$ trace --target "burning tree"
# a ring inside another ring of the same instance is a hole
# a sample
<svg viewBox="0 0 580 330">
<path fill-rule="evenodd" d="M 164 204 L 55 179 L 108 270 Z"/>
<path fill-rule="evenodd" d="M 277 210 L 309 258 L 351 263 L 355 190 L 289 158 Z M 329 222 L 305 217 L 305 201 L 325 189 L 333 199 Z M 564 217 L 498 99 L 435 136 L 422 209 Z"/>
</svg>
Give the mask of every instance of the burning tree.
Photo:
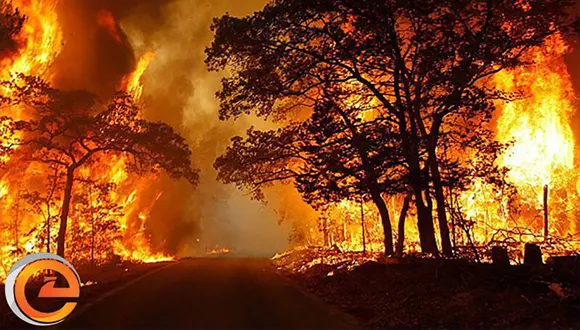
<svg viewBox="0 0 580 330">
<path fill-rule="evenodd" d="M 84 167 L 92 165 L 107 157 L 124 156 L 127 170 L 139 174 L 163 170 L 175 178 L 184 178 L 192 184 L 196 184 L 198 177 L 197 170 L 193 169 L 191 163 L 191 152 L 185 140 L 167 124 L 149 122 L 140 118 L 138 108 L 134 103 L 133 96 L 120 93 L 104 108 L 98 104 L 93 96 L 85 92 L 64 92 L 53 88 L 38 78 L 20 75 L 14 79 L 3 83 L 3 87 L 11 92 L 2 99 L 5 105 L 20 107 L 24 119 L 3 118 L 3 140 L 10 142 L 2 146 L 0 157 L 16 159 L 31 163 L 40 163 L 51 167 L 64 175 L 64 184 L 60 213 L 60 224 L 57 241 L 57 254 L 64 256 L 67 227 L 70 211 L 71 199 L 75 196 L 73 187 L 79 178 L 79 172 Z M 96 228 L 93 222 L 93 234 Z"/>
<path fill-rule="evenodd" d="M 490 81 L 497 74 L 530 64 L 526 54 L 553 36 L 562 36 L 574 31 L 577 21 L 568 15 L 572 0 L 478 1 L 464 0 L 378 1 L 321 0 L 317 1 L 280 1 L 271 3 L 250 17 L 238 18 L 227 15 L 215 20 L 212 28 L 215 33 L 214 43 L 207 51 L 207 65 L 213 70 L 231 69 L 232 74 L 223 80 L 223 89 L 217 94 L 221 101 L 220 115 L 223 120 L 251 113 L 287 124 L 298 114 L 311 117 L 311 109 L 329 92 L 351 102 L 374 108 L 372 124 L 361 126 L 366 132 L 373 132 L 376 123 L 388 123 L 390 131 L 397 133 L 384 142 L 387 146 L 395 141 L 398 153 L 403 156 L 407 189 L 412 192 L 417 216 L 420 242 L 424 253 L 438 253 L 433 220 L 434 198 L 436 206 L 441 246 L 445 256 L 453 254 L 448 221 L 448 197 L 445 191 L 457 166 L 467 169 L 470 159 L 461 154 L 452 155 L 445 151 L 457 150 L 473 137 L 463 134 L 472 130 L 484 132 L 477 141 L 471 140 L 470 146 L 488 154 L 490 158 L 476 167 L 490 166 L 483 173 L 501 174 L 503 170 L 494 162 L 501 149 L 486 131 L 498 100 L 512 100 L 518 93 L 508 94 L 496 89 Z M 383 162 L 396 162 L 397 158 L 388 153 L 383 155 Z"/>
</svg>

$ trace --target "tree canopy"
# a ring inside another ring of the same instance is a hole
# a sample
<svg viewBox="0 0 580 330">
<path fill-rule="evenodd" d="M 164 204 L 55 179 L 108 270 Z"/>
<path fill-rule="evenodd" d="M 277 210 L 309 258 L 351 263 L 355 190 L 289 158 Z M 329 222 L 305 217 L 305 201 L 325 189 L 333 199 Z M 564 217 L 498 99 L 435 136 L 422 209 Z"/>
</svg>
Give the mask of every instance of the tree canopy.
<svg viewBox="0 0 580 330">
<path fill-rule="evenodd" d="M 93 164 L 101 157 L 115 154 L 126 158 L 125 164 L 129 172 L 141 174 L 163 170 L 172 178 L 183 178 L 193 185 L 197 184 L 199 176 L 198 171 L 192 166 L 191 151 L 185 139 L 164 123 L 146 121 L 140 117 L 138 108 L 130 95 L 119 93 L 106 105 L 101 105 L 92 94 L 82 91 L 65 92 L 53 88 L 39 78 L 20 75 L 1 85 L 11 92 L 3 98 L 4 105 L 20 107 L 22 119 L 16 119 L 5 116 L 1 118 L 0 138 L 5 141 L 0 150 L 0 158 L 17 158 L 25 162 L 35 162 L 48 165 L 67 175 L 63 194 L 58 242 L 58 253 L 64 255 L 64 242 L 71 198 L 77 170 L 82 167 Z"/>
<path fill-rule="evenodd" d="M 399 155 L 403 157 L 407 189 L 413 192 L 422 249 L 427 253 L 438 253 L 432 214 L 434 198 L 437 204 L 437 216 L 443 252 L 448 256 L 452 254 L 447 219 L 447 204 L 444 188 L 459 170 L 478 175 L 460 155 L 450 155 L 444 152 L 468 145 L 479 150 L 489 167 L 482 171 L 498 178 L 504 170 L 494 165 L 494 160 L 502 146 L 495 143 L 488 127 L 497 101 L 514 97 L 493 88 L 488 82 L 496 73 L 530 63 L 525 54 L 542 44 L 549 36 L 573 33 L 578 25 L 576 19 L 570 15 L 571 0 L 533 0 L 511 1 L 487 0 L 395 0 L 379 1 L 325 0 L 305 1 L 276 0 L 269 3 L 263 10 L 242 18 L 226 15 L 215 20 L 212 27 L 216 38 L 207 51 L 206 63 L 211 70 L 228 70 L 229 74 L 223 80 L 222 89 L 217 95 L 220 100 L 220 117 L 226 121 L 248 113 L 272 119 L 284 125 L 292 122 L 298 113 L 313 117 L 320 114 L 314 110 L 328 95 L 345 102 L 373 108 L 373 119 L 357 128 L 359 135 L 372 136 L 379 132 L 394 132 L 383 137 L 385 146 L 396 146 L 397 153 L 382 153 L 382 162 L 397 164 Z M 340 154 L 340 164 L 348 164 L 354 157 L 362 159 L 375 154 L 365 145 L 361 154 Z M 325 158 L 325 149 L 318 149 L 318 155 L 328 168 L 337 162 L 336 158 Z M 256 183 L 247 177 L 226 175 L 231 181 Z M 261 133 L 254 132 L 247 144 L 262 143 L 256 138 Z M 227 156 L 215 165 L 227 170 Z M 335 116 L 331 127 L 345 118 Z M 482 132 L 478 138 L 467 132 Z M 381 176 L 390 175 L 383 166 Z M 380 187 L 379 195 L 387 191 Z M 239 139 L 234 141 L 241 148 Z"/>
</svg>

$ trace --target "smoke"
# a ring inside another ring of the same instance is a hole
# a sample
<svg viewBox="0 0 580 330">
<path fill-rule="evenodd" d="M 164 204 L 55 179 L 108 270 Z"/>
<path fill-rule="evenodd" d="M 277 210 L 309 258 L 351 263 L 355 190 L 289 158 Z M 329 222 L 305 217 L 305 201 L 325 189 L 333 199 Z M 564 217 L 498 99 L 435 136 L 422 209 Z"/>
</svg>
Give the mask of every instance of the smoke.
<svg viewBox="0 0 580 330">
<path fill-rule="evenodd" d="M 290 222 L 279 223 L 280 215 L 275 210 L 287 194 L 274 191 L 269 193 L 271 203 L 265 205 L 251 200 L 248 196 L 232 187 L 217 182 L 213 164 L 217 156 L 223 153 L 232 136 L 242 134 L 251 124 L 264 125 L 248 117 L 235 123 L 218 121 L 218 105 L 214 95 L 220 87 L 220 74 L 207 72 L 204 62 L 204 48 L 210 45 L 213 37 L 209 28 L 213 18 L 227 13 L 242 16 L 264 7 L 265 0 L 238 1 L 230 0 L 184 0 L 164 1 L 160 0 L 86 1 L 62 0 L 59 10 L 66 44 L 53 69 L 55 85 L 64 89 L 87 89 L 105 100 L 117 89 L 122 78 L 131 71 L 139 57 L 149 52 L 155 52 L 156 56 L 144 77 L 144 117 L 149 120 L 167 122 L 187 138 L 193 150 L 195 166 L 201 169 L 201 183 L 195 189 L 184 182 L 175 182 L 163 176 L 156 182 L 152 182 L 151 191 L 164 191 L 151 213 L 146 227 L 152 236 L 153 246 L 181 256 L 194 255 L 219 247 L 226 247 L 245 255 L 269 255 L 287 248 Z M 305 212 L 298 196 L 292 195 L 297 203 L 300 216 L 313 213 Z"/>
</svg>

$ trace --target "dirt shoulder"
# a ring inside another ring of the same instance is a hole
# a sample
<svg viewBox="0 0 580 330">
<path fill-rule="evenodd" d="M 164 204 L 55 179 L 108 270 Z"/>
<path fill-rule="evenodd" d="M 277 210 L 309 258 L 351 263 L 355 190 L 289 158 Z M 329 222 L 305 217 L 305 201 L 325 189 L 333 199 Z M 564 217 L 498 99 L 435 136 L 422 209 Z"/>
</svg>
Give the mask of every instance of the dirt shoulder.
<svg viewBox="0 0 580 330">
<path fill-rule="evenodd" d="M 369 261 L 359 256 L 341 257 L 340 251 L 331 254 L 326 253 L 324 260 L 339 261 L 332 265 L 321 263 L 313 265 L 301 260 L 304 256 L 296 258 L 286 256 L 275 261 L 280 272 L 328 303 L 355 317 L 363 327 L 374 329 L 489 329 L 519 328 L 524 329 L 580 329 L 580 290 L 578 276 L 569 270 L 556 270 L 548 266 L 533 268 L 519 266 L 503 268 L 454 260 L 416 260 L 398 264 Z M 320 258 L 318 250 L 315 257 Z"/>
</svg>

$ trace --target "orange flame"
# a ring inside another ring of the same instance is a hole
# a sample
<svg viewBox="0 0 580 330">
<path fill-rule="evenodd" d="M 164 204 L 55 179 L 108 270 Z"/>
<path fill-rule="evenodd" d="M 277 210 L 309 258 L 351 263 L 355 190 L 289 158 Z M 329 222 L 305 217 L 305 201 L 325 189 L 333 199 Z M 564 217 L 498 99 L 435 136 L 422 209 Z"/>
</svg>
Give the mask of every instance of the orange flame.
<svg viewBox="0 0 580 330">
<path fill-rule="evenodd" d="M 152 52 L 149 52 L 142 56 L 137 63 L 136 67 L 133 73 L 132 73 L 124 79 L 124 87 L 129 94 L 132 95 L 135 100 L 140 100 L 142 96 L 144 87 L 143 84 L 143 77 L 145 73 L 149 67 L 151 63 L 155 58 L 156 54 Z"/>
<path fill-rule="evenodd" d="M 153 252 L 145 228 L 145 224 L 151 210 L 161 195 L 160 191 L 152 198 L 147 199 L 144 193 L 150 191 L 151 183 L 157 179 L 155 175 L 141 178 L 126 172 L 125 158 L 110 156 L 99 160 L 88 168 L 80 169 L 79 174 L 85 177 L 97 178 L 102 183 L 114 183 L 116 188 L 108 193 L 108 198 L 121 209 L 121 216 L 117 216 L 114 220 L 120 231 L 120 237 L 113 242 L 113 251 L 123 259 L 145 262 L 152 262 L 173 259 L 162 254 Z M 0 211 L 3 215 L 0 219 L 0 282 L 13 263 L 24 254 L 36 252 L 45 249 L 39 239 L 45 231 L 46 209 L 41 212 L 31 212 L 24 207 L 21 196 L 22 189 L 39 184 L 33 183 L 40 176 L 48 176 L 47 169 L 38 164 L 21 164 L 5 157 L 1 160 L 7 163 L 6 171 L 0 172 Z M 18 38 L 20 47 L 13 57 L 4 59 L 0 63 L 0 79 L 7 80 L 15 73 L 38 76 L 50 82 L 51 78 L 51 65 L 59 54 L 63 44 L 63 38 L 56 11 L 57 0 L 41 1 L 17 0 L 12 4 L 28 17 Z M 147 54 L 137 65 L 134 72 L 122 82 L 124 87 L 138 102 L 143 92 L 142 77 L 153 58 L 154 54 Z M 94 215 L 82 213 L 81 204 L 73 200 L 70 208 L 78 213 L 70 221 L 71 227 L 76 227 L 82 232 L 88 233 L 93 225 Z M 84 191 L 76 195 L 86 197 L 91 208 L 97 210 L 106 206 L 98 196 L 89 191 Z M 99 22 L 108 27 L 115 26 L 112 16 L 102 12 L 99 16 Z M 21 119 L 21 111 L 16 107 L 3 110 L 10 116 L 16 119 Z M 108 258 L 103 251 L 94 251 L 94 258 L 101 260 Z M 90 257 L 88 251 L 77 251 L 85 259 Z M 59 206 L 53 206 L 52 215 L 59 214 Z M 72 241 L 69 245 L 73 248 L 80 243 Z M 8 89 L 1 93 L 12 93 Z M 11 141 L 0 141 L 4 145 Z"/>
<path fill-rule="evenodd" d="M 549 188 L 549 236 L 564 238 L 568 236 L 570 245 L 575 244 L 572 239 L 577 233 L 577 226 L 572 205 L 578 203 L 578 169 L 575 163 L 575 137 L 569 120 L 575 111 L 574 102 L 576 98 L 569 73 L 563 56 L 569 51 L 569 47 L 561 37 L 557 35 L 549 39 L 540 49 L 536 49 L 531 55 L 534 64 L 496 75 L 494 82 L 498 89 L 508 92 L 524 92 L 523 99 L 499 105 L 500 111 L 497 121 L 497 141 L 512 144 L 500 159 L 499 163 L 509 169 L 508 179 L 518 190 L 518 202 L 522 207 L 521 214 L 513 214 L 507 206 L 507 197 L 499 196 L 488 186 L 482 182 L 476 182 L 472 190 L 464 194 L 461 199 L 469 219 L 475 220 L 477 224 L 475 235 L 480 242 L 484 242 L 499 230 L 513 231 L 526 230 L 524 241 L 541 242 L 544 228 L 543 201 L 545 187 Z"/>
</svg>

